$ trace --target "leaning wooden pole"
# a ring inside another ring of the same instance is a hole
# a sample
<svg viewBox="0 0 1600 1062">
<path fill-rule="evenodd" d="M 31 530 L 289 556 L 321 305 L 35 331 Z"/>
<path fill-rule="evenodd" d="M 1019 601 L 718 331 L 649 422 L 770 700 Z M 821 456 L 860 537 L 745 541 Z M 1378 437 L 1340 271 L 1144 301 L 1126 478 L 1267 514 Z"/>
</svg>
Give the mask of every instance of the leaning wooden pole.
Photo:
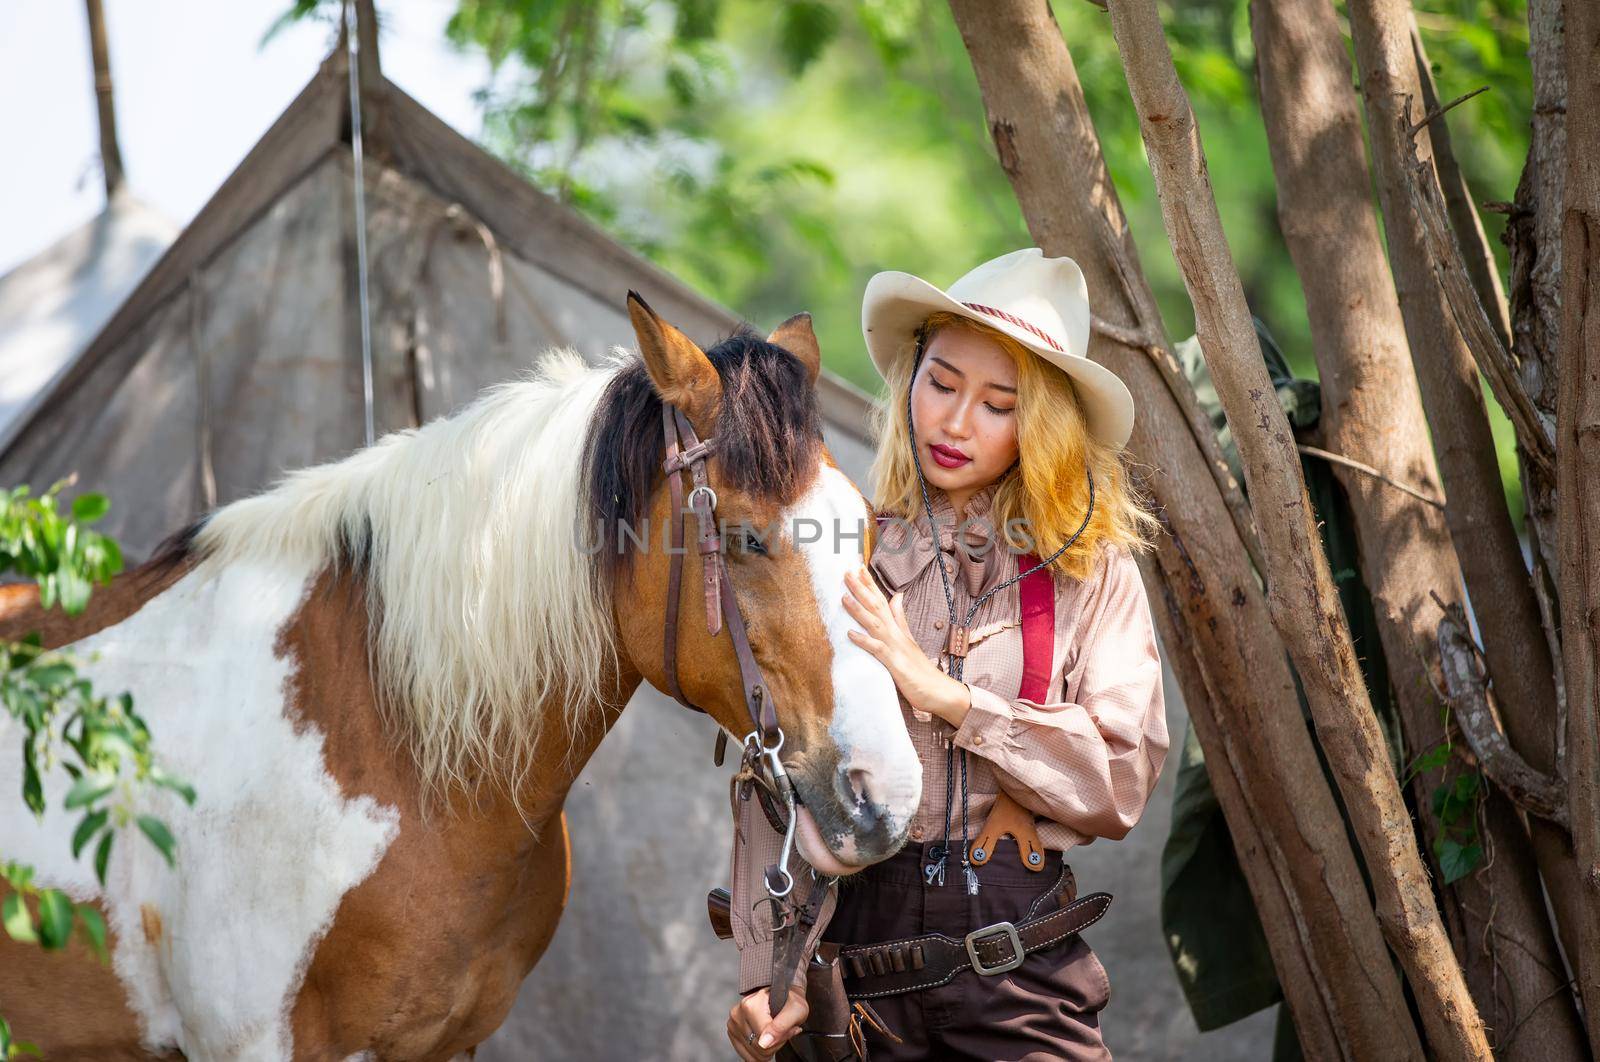
<svg viewBox="0 0 1600 1062">
<path fill-rule="evenodd" d="M 1322 391 L 1322 423 L 1328 447 L 1435 498 L 1443 497 L 1399 308 L 1371 201 L 1358 101 L 1349 88 L 1349 59 L 1335 13 L 1328 0 L 1280 0 L 1250 7 L 1260 98 L 1277 185 L 1280 228 L 1302 284 Z M 1584 1057 L 1582 1026 L 1550 923 L 1527 831 L 1510 799 L 1491 786 L 1481 820 L 1485 848 L 1495 858 L 1451 885 L 1440 885 L 1442 913 L 1474 998 L 1495 1038 L 1497 1055 L 1508 1062 L 1537 1062 Z M 1448 740 L 1433 675 L 1438 667 L 1437 630 L 1442 615 L 1433 598 L 1458 605 L 1465 599 L 1460 568 L 1442 510 L 1423 504 L 1379 478 L 1333 465 L 1349 497 L 1380 634 L 1399 708 L 1409 760 Z M 1452 783 L 1462 766 L 1458 758 L 1451 766 L 1418 772 L 1411 786 L 1425 838 L 1437 838 L 1443 829 L 1430 797 L 1438 785 Z"/>
<path fill-rule="evenodd" d="M 1423 95 L 1411 41 L 1412 16 L 1407 0 L 1350 0 L 1350 20 L 1391 267 L 1448 503 L 1446 516 L 1478 624 L 1485 658 L 1511 733 L 1522 740 L 1525 758 L 1538 765 L 1552 761 L 1550 708 L 1554 703 L 1554 666 L 1541 623 L 1538 602 L 1506 504 L 1477 370 L 1433 269 L 1421 221 L 1411 205 L 1408 189 L 1413 158 L 1431 159 L 1432 139 L 1426 126 L 1417 133 L 1415 153 L 1403 132 L 1403 122 L 1421 119 Z M 1542 825 L 1534 830 L 1542 874 L 1561 922 L 1575 911 L 1573 869 Z"/>
<path fill-rule="evenodd" d="M 1030 0 L 952 0 L 951 7 L 979 82 L 991 134 L 1033 238 L 1048 255 L 1072 255 L 1085 272 L 1097 319 L 1089 353 L 1126 380 L 1140 407 L 1130 445 L 1136 468 L 1154 468 L 1146 485 L 1168 524 L 1153 565 L 1142 569 L 1185 637 L 1163 639 L 1193 660 L 1175 669 L 1213 773 L 1224 764 L 1236 784 L 1217 787 L 1244 873 L 1255 899 L 1298 1035 L 1310 1058 L 1349 1059 L 1422 1059 L 1422 1048 L 1335 802 L 1300 714 L 1294 678 L 1236 522 L 1191 425 L 1183 398 L 1195 401 L 1187 382 L 1167 369 L 1175 362 L 1093 126 L 1071 56 L 1047 6 Z"/>
<path fill-rule="evenodd" d="M 1366 688 L 1307 496 L 1294 438 L 1271 383 L 1213 195 L 1196 122 L 1176 72 L 1154 0 L 1109 0 L 1108 9 L 1150 161 L 1168 235 L 1195 310 L 1199 341 L 1236 440 L 1266 554 L 1269 607 L 1303 682 L 1314 719 L 1372 877 L 1381 924 L 1412 985 L 1428 1040 L 1439 1058 L 1458 1060 L 1492 1058 L 1482 1023 L 1438 913 L 1430 883 Z"/>
<path fill-rule="evenodd" d="M 1206 756 L 1205 765 L 1210 784 L 1222 810 L 1262 925 L 1267 928 L 1275 970 L 1291 1004 L 1291 1015 L 1302 1055 L 1312 1060 L 1353 1058 L 1339 1036 L 1337 1015 L 1323 994 L 1306 990 L 1321 980 L 1313 956 L 1298 933 L 1282 931 L 1295 925 L 1295 901 L 1284 888 L 1289 879 L 1272 872 L 1272 861 L 1282 862 L 1282 852 L 1260 826 L 1249 782 L 1240 774 L 1251 762 L 1248 758 L 1214 754 L 1229 743 L 1220 721 L 1228 715 L 1212 701 L 1191 633 L 1190 619 L 1179 605 L 1157 561 L 1143 557 L 1138 561 L 1146 584 L 1160 588 L 1160 605 L 1151 610 L 1164 655 L 1182 689 L 1190 720 Z M 1270 852 L 1268 860 L 1259 859 L 1258 853 Z M 1307 1007 L 1315 1013 L 1300 1013 Z"/>
<path fill-rule="evenodd" d="M 116 127 L 113 86 L 110 69 L 109 52 L 105 19 L 101 0 L 86 0 L 87 12 L 100 138 L 102 167 L 107 198 L 111 199 L 123 183 L 124 173 Z"/>
<path fill-rule="evenodd" d="M 1575 964 L 1592 1050 L 1600 1057 L 1600 487 L 1600 342 L 1600 73 L 1600 12 L 1591 0 L 1569 0 L 1563 5 L 1568 88 L 1566 162 L 1561 234 L 1563 278 L 1557 438 L 1557 512 L 1561 570 L 1560 587 L 1564 665 L 1568 703 L 1567 740 L 1570 821 L 1578 862 L 1582 913 Z"/>
</svg>

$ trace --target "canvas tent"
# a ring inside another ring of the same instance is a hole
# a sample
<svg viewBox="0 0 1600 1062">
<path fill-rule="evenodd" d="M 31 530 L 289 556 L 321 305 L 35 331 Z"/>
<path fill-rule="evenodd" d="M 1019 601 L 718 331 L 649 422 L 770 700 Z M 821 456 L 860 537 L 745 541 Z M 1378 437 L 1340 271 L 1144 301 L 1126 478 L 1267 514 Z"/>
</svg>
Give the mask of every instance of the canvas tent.
<svg viewBox="0 0 1600 1062">
<path fill-rule="evenodd" d="M 174 238 L 180 226 L 124 188 L 114 194 L 102 212 L 0 277 L 0 447 L 4 447 L 57 377 L 69 368 Z"/>
<path fill-rule="evenodd" d="M 94 338 L 25 412 L 0 450 L 0 482 L 44 485 L 76 469 L 83 488 L 104 491 L 114 503 L 105 525 L 135 559 L 201 512 L 265 487 L 285 470 L 342 456 L 362 444 L 364 419 L 356 280 L 348 76 L 343 50 L 336 51 Z M 567 343 L 592 356 L 635 342 L 623 302 L 630 287 L 703 345 L 728 334 L 738 320 L 522 180 L 383 78 L 369 41 L 362 70 L 376 423 L 379 434 L 455 410 L 488 384 L 516 376 L 544 348 Z M 728 844 L 727 774 L 709 764 L 715 725 L 646 687 L 575 786 L 568 807 L 574 859 L 571 900 L 558 934 L 507 1025 L 479 1057 L 711 1057 L 721 1054 L 726 1003 L 736 996 L 732 947 L 712 939 L 704 914 L 704 892 L 725 879 Z M 865 482 L 867 396 L 827 375 L 820 383 L 827 443 L 846 472 Z"/>
</svg>

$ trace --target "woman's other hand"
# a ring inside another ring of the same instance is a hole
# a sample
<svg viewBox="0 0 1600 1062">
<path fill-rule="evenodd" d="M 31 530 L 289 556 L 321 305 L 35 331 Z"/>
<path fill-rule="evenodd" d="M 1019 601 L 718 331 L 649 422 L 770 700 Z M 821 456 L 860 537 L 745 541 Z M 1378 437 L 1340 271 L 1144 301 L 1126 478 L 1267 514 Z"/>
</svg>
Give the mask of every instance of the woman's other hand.
<svg viewBox="0 0 1600 1062">
<path fill-rule="evenodd" d="M 782 1044 L 799 1031 L 810 1010 L 802 992 L 791 991 L 778 1015 L 771 1015 L 768 989 L 764 987 L 748 993 L 732 1008 L 728 1023 L 728 1036 L 739 1057 L 746 1062 L 771 1059 Z"/>
<path fill-rule="evenodd" d="M 904 592 L 896 593 L 892 601 L 887 599 L 863 566 L 845 574 L 848 592 L 843 599 L 847 612 L 860 624 L 861 629 L 847 631 L 851 640 L 871 653 L 889 670 L 898 688 L 912 706 L 935 715 L 958 727 L 970 705 L 970 693 L 965 684 L 944 673 L 927 656 L 912 634 L 904 610 Z"/>
</svg>

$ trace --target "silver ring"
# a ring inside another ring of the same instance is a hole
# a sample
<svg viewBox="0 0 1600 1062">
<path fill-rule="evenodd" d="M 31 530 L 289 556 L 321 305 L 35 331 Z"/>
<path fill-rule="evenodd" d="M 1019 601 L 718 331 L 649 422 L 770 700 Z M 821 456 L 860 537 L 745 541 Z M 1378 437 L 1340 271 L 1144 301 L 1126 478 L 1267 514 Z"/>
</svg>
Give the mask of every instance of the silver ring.
<svg viewBox="0 0 1600 1062">
<path fill-rule="evenodd" d="M 753 1044 L 756 1040 L 757 1034 L 754 1030 L 748 1032 L 745 1041 L 747 1045 Z"/>
</svg>

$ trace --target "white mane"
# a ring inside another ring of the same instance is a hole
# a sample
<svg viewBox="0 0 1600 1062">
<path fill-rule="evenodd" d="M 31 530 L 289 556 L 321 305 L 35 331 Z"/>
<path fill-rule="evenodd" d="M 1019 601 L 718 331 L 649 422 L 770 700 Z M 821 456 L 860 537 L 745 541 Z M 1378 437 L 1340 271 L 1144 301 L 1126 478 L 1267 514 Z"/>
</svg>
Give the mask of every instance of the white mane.
<svg viewBox="0 0 1600 1062">
<path fill-rule="evenodd" d="M 366 573 L 381 704 L 409 737 L 425 791 L 439 793 L 486 777 L 520 793 L 544 719 L 543 705 L 558 704 L 570 736 L 583 721 L 580 711 L 603 698 L 602 675 L 617 659 L 609 598 L 575 536 L 588 502 L 579 450 L 609 380 L 638 355 L 615 346 L 606 362 L 592 367 L 572 348 L 551 349 L 525 378 L 491 387 L 455 415 L 391 434 L 344 459 L 292 472 L 267 491 L 220 508 L 201 528 L 196 541 L 206 566 L 289 558 L 312 566 L 337 565 L 347 544 L 367 544 Z"/>
</svg>

